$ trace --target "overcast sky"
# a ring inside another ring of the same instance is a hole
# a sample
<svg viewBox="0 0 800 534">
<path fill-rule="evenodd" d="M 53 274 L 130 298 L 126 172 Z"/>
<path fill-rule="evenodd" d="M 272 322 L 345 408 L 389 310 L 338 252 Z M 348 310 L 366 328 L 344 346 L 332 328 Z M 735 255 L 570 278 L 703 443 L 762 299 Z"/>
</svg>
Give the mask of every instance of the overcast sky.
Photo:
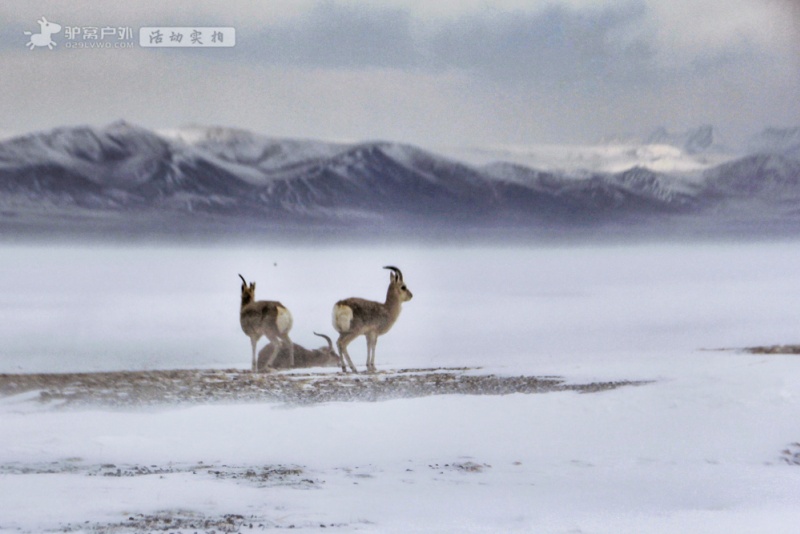
<svg viewBox="0 0 800 534">
<path fill-rule="evenodd" d="M 540 143 L 582 143 L 632 134 L 643 135 L 661 125 L 676 131 L 713 123 L 724 141 L 734 144 L 768 126 L 800 126 L 800 2 L 796 0 L 695 0 L 407 1 L 268 0 L 247 2 L 225 1 L 80 1 L 22 2 L 0 1 L 0 133 L 19 133 L 77 124 L 102 125 L 120 119 L 158 130 L 192 124 L 240 127 L 267 135 L 344 140 L 396 140 L 427 146 L 485 145 L 528 145 Z M 137 45 L 126 49 L 72 49 L 65 30 L 52 36 L 56 49 L 27 49 L 25 31 L 38 32 L 41 16 L 64 27 L 131 27 Z M 138 29 L 143 26 L 227 26 L 235 28 L 237 43 L 233 48 L 161 49 L 138 47 Z"/>
</svg>

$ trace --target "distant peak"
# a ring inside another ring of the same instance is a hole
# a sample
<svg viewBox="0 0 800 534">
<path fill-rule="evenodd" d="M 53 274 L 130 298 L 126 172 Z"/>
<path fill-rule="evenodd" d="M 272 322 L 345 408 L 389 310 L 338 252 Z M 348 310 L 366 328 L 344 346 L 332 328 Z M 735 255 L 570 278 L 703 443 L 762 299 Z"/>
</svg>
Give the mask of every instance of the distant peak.
<svg viewBox="0 0 800 534">
<path fill-rule="evenodd" d="M 123 119 L 119 119 L 112 122 L 105 128 L 111 129 L 120 128 L 118 129 L 129 128 L 134 128 L 134 125 Z"/>
<path fill-rule="evenodd" d="M 701 125 L 701 126 L 681 132 L 675 133 L 669 131 L 663 126 L 657 128 L 646 138 L 645 142 L 649 144 L 664 144 L 673 146 L 681 149 L 690 154 L 695 154 L 703 152 L 713 147 L 717 142 L 715 131 L 712 125 Z"/>
<path fill-rule="evenodd" d="M 750 138 L 747 144 L 747 148 L 752 152 L 782 152 L 800 149 L 800 127 L 767 127 L 760 133 Z"/>
</svg>

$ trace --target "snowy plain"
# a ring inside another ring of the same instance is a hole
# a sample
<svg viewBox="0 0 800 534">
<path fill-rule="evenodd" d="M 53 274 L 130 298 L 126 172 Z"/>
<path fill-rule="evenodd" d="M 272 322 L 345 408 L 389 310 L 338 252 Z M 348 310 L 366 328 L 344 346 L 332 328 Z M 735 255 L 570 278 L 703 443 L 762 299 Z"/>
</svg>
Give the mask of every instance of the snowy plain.
<svg viewBox="0 0 800 534">
<path fill-rule="evenodd" d="M 454 395 L 375 402 L 336 402 L 300 407 L 271 404 L 219 404 L 131 409 L 92 407 L 67 410 L 39 402 L 35 393 L 0 399 L 0 532 L 126 532 L 125 521 L 140 514 L 216 518 L 235 513 L 260 528 L 381 532 L 795 532 L 800 521 L 800 466 L 786 462 L 800 438 L 800 356 L 744 354 L 741 347 L 800 342 L 798 242 L 501 247 L 425 246 L 295 248 L 284 246 L 2 246 L 0 268 L 0 373 L 248 367 L 250 346 L 238 325 L 239 273 L 257 282 L 257 298 L 281 300 L 294 314 L 293 340 L 307 347 L 319 346 L 311 331 L 331 332 L 330 309 L 334 301 L 351 295 L 381 300 L 388 280 L 387 264 L 400 266 L 413 295 L 392 331 L 378 341 L 377 368 L 474 367 L 473 373 L 564 377 L 567 381 L 646 380 L 647 384 L 588 394 L 566 392 L 526 395 Z M 264 468 L 285 465 L 303 474 L 285 483 L 217 476 L 214 472 Z M 95 476 L 111 466 L 125 471 L 144 466 L 164 472 L 134 476 Z M 363 370 L 366 350 L 362 339 L 350 346 L 356 365 Z"/>
</svg>

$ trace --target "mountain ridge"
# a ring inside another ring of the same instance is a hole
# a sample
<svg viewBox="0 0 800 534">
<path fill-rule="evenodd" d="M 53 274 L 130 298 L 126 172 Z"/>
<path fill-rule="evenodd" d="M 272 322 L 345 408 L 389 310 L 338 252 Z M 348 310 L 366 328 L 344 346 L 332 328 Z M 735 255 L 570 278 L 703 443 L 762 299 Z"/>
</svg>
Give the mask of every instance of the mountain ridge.
<svg viewBox="0 0 800 534">
<path fill-rule="evenodd" d="M 56 128 L 0 141 L 0 228 L 38 228 L 43 232 L 74 224 L 78 231 L 95 222 L 104 228 L 149 232 L 166 221 L 181 221 L 175 228 L 207 228 L 214 225 L 234 233 L 239 230 L 274 232 L 288 227 L 311 230 L 324 228 L 369 230 L 504 227 L 520 231 L 637 225 L 657 228 L 666 218 L 723 227 L 725 220 L 760 222 L 758 209 L 779 210 L 762 216 L 773 225 L 783 217 L 788 232 L 796 228 L 798 208 L 793 203 L 800 198 L 800 158 L 796 154 L 791 131 L 779 138 L 788 148 L 743 155 L 691 172 L 664 172 L 636 165 L 617 172 L 584 171 L 579 173 L 542 170 L 507 161 L 476 165 L 407 144 L 378 141 L 358 143 L 330 143 L 321 141 L 273 138 L 242 130 L 214 127 L 155 132 L 120 120 L 102 128 L 85 126 Z M 700 129 L 698 135 L 707 141 L 708 130 Z M 141 222 L 152 216 L 152 225 Z"/>
</svg>

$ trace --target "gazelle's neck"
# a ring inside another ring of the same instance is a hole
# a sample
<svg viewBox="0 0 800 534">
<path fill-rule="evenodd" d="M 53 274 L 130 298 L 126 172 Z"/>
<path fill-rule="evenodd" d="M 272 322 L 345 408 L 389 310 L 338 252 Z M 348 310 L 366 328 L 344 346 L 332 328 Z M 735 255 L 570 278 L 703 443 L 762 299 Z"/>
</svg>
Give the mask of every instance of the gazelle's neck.
<svg viewBox="0 0 800 534">
<path fill-rule="evenodd" d="M 389 309 L 391 314 L 395 316 L 399 314 L 401 307 L 402 302 L 399 296 L 395 290 L 394 292 L 392 285 L 388 288 L 385 302 L 385 306 Z"/>
</svg>

